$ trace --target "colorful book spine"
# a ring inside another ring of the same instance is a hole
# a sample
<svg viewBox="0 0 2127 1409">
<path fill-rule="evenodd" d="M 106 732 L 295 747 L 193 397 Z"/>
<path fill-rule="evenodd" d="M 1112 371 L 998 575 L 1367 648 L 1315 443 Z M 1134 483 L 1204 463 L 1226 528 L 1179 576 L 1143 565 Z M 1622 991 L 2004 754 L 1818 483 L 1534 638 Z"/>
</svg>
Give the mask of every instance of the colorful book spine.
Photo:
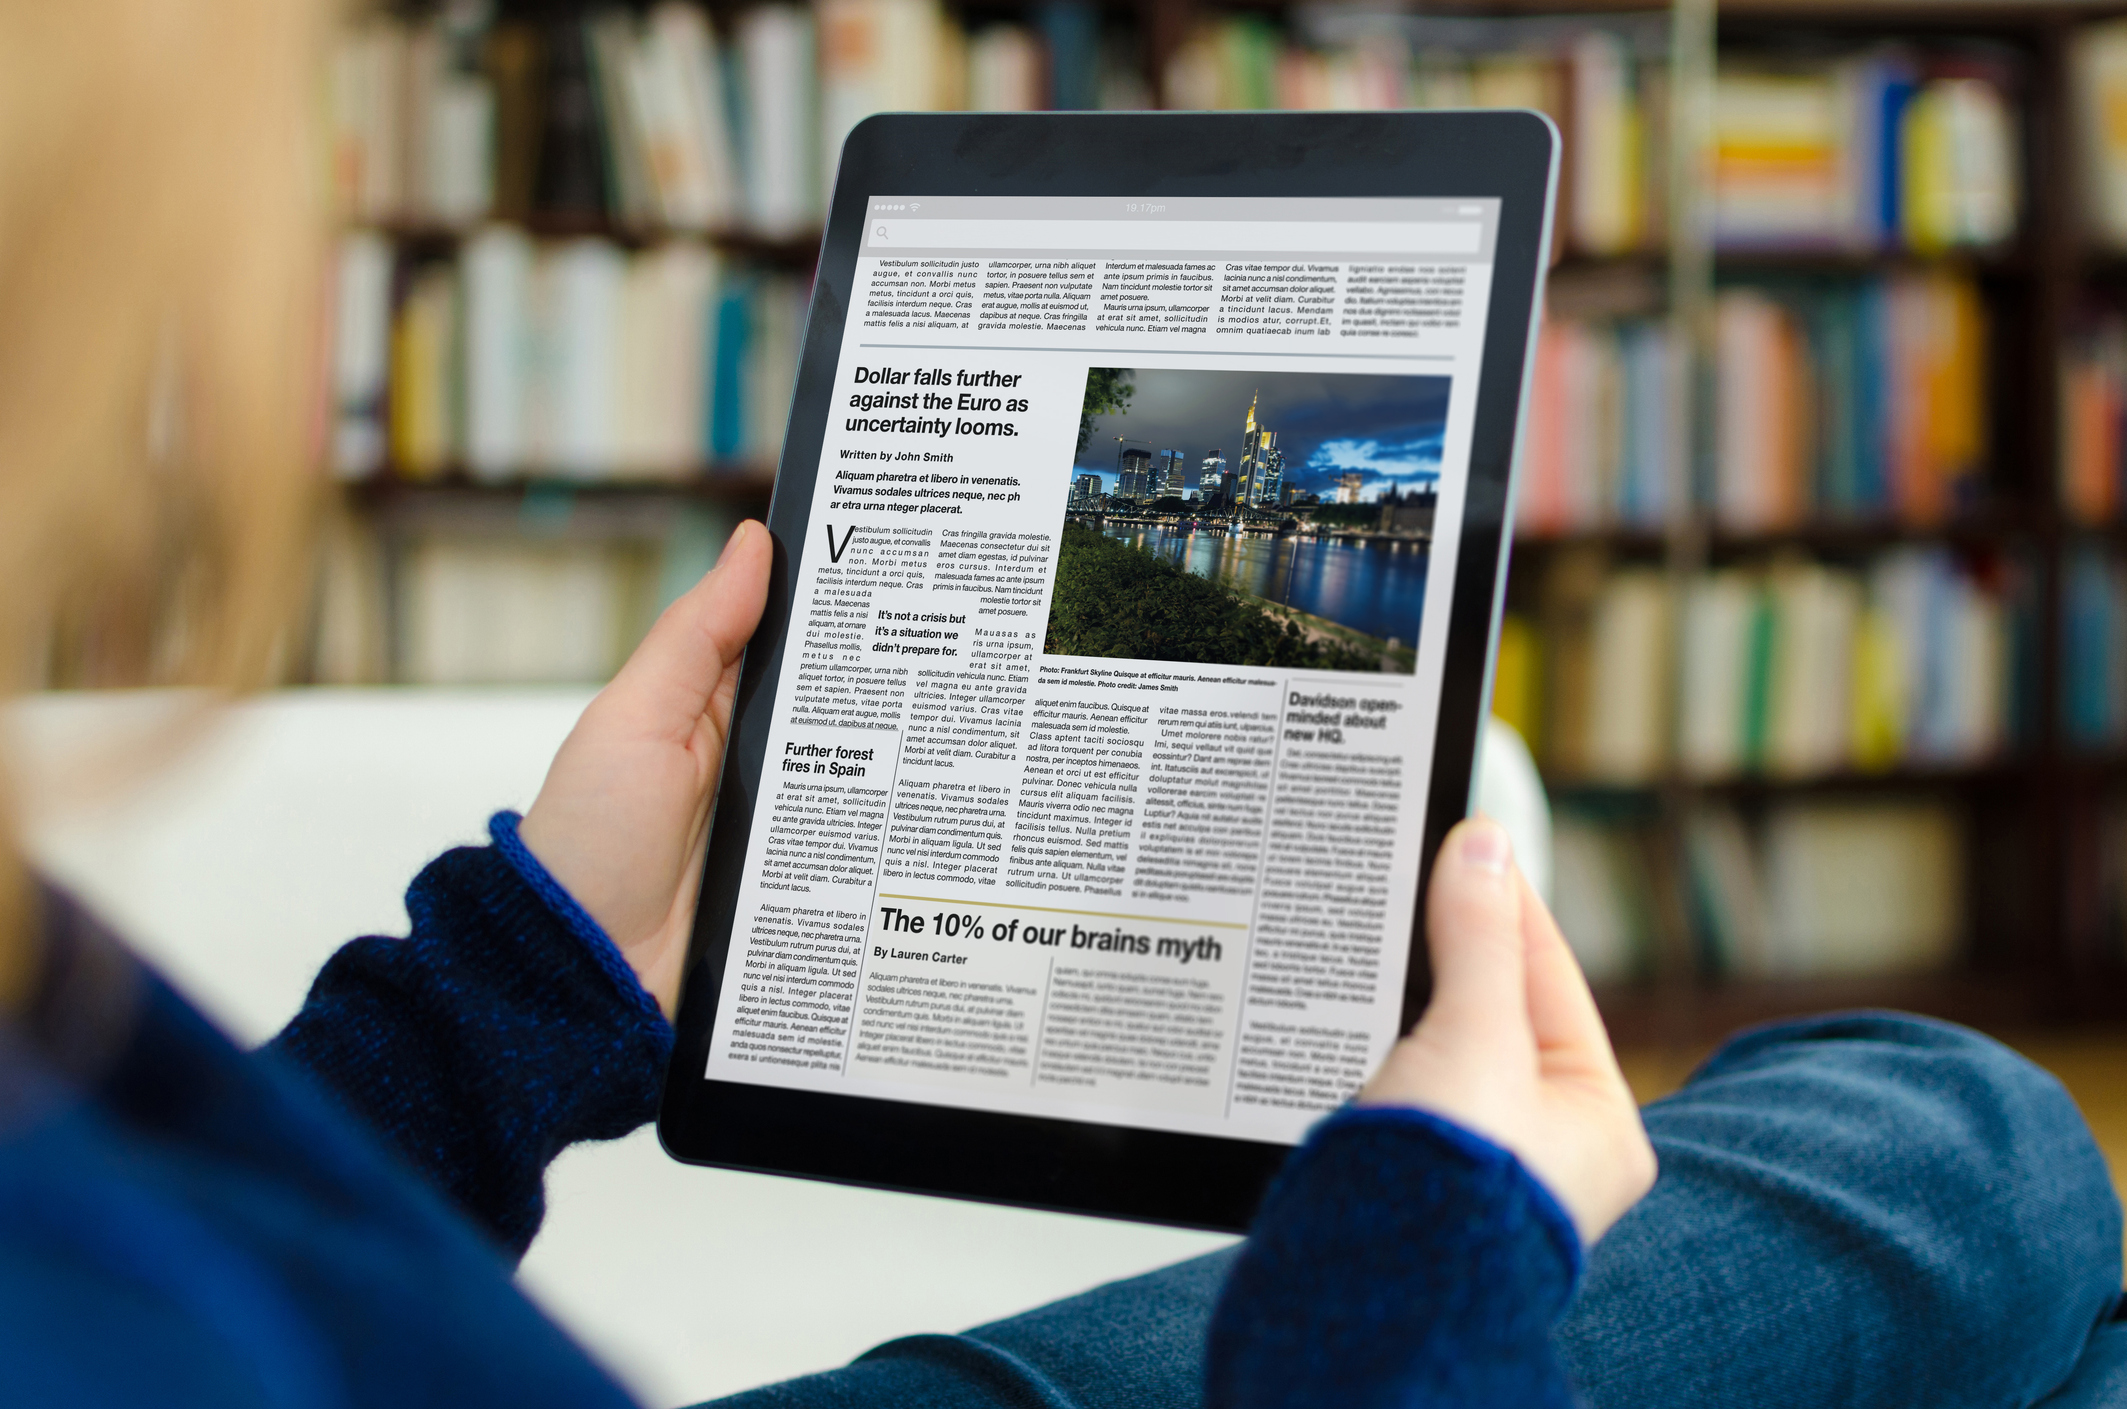
<svg viewBox="0 0 2127 1409">
<path fill-rule="evenodd" d="M 1735 249 L 1912 250 L 1923 253 L 2000 247 L 2015 237 L 2022 206 L 2021 136 L 2011 95 L 2020 81 L 2014 68 L 1962 54 L 1918 55 L 1896 48 L 1816 61 L 1738 59 L 1723 63 L 1716 82 L 1712 204 L 1716 243 Z"/>
<path fill-rule="evenodd" d="M 2113 750 L 2127 745 L 2127 562 L 2093 544 L 2083 544 L 2071 551 L 2062 568 L 2062 676 L 2060 700 L 2062 733 L 2071 747 L 2085 751 Z"/>
<path fill-rule="evenodd" d="M 1539 342 L 1517 508 L 1518 531 L 1537 537 L 1606 528 L 1654 531 L 1664 523 L 1684 454 L 1680 393 L 1684 366 L 1669 326 L 1656 321 L 1557 319 L 1546 324 Z"/>
<path fill-rule="evenodd" d="M 600 238 L 540 243 L 514 227 L 496 225 L 471 234 L 453 259 L 415 262 L 394 276 L 389 245 L 373 234 L 352 234 L 342 244 L 335 353 L 336 452 L 341 473 L 351 479 L 382 472 L 419 479 L 460 473 L 488 483 L 527 478 L 674 480 L 730 468 L 758 473 L 780 452 L 808 292 L 805 281 L 788 275 L 732 267 L 699 241 L 673 240 L 631 252 Z"/>
<path fill-rule="evenodd" d="M 1818 279 L 1729 285 L 1716 298 L 1712 393 L 1713 451 L 1698 475 L 1683 474 L 1682 367 L 1668 326 L 1656 321 L 1554 318 L 1541 331 L 1517 515 L 1520 532 L 1535 536 L 1660 527 L 1677 487 L 1697 478 L 1697 497 L 1725 533 L 1772 534 L 1812 524 L 1874 523 L 1933 528 L 1984 505 L 1989 429 L 1986 416 L 1987 317 L 1977 286 L 1966 276 L 1937 269 L 1866 279 Z M 2063 485 L 2117 478 L 2115 442 L 2119 379 L 2110 372 L 2083 376 L 2070 369 Z M 2086 424 L 2115 439 L 2094 440 L 2074 433 Z"/>
<path fill-rule="evenodd" d="M 1629 981 L 1651 968 L 1666 914 L 1682 918 L 1699 973 L 1712 979 L 1791 980 L 1925 973 L 1953 966 L 1964 941 L 1963 894 L 1969 827 L 1960 807 L 1940 800 L 1869 797 L 1850 800 L 1783 799 L 1750 814 L 1731 804 L 1702 800 L 1682 820 L 1680 855 L 1658 844 L 1654 827 L 1630 810 L 1570 802 L 1555 814 L 1552 908 L 1592 981 L 1599 984 Z M 1662 903 L 1667 885 L 1675 885 L 1681 904 Z M 1656 859 L 1675 854 L 1681 866 Z"/>
<path fill-rule="evenodd" d="M 2037 596 L 2030 575 L 2013 560 L 1967 561 L 1941 547 L 1901 547 L 1858 567 L 1795 558 L 1709 571 L 1686 580 L 1678 596 L 1661 573 L 1647 568 L 1607 569 L 1580 553 L 1566 553 L 1548 567 L 1533 614 L 1510 613 L 1496 692 L 1555 782 L 1635 786 L 1673 774 L 1709 782 L 1756 775 L 1784 779 L 1984 765 L 2016 749 L 2035 733 L 2032 703 L 2038 696 Z M 2084 613 L 2107 640 L 2121 639 L 2127 600 L 2098 593 Z M 2089 657 L 2081 668 L 2127 681 L 2127 654 L 2112 649 Z"/>
<path fill-rule="evenodd" d="M 2123 508 L 2123 481 L 2127 481 L 2127 369 L 2127 318 L 2108 312 L 2091 319 L 2069 339 L 2062 353 L 2059 377 L 2060 421 L 2058 487 L 2061 506 L 2072 520 L 2089 526 L 2115 521 Z"/>
</svg>

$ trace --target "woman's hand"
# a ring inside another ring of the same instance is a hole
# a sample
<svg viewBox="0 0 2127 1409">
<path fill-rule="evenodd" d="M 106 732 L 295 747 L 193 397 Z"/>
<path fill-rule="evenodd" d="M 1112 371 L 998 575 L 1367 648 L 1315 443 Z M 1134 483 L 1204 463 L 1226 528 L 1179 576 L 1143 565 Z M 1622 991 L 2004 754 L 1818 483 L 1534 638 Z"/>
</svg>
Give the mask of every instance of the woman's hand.
<svg viewBox="0 0 2127 1409">
<path fill-rule="evenodd" d="M 1511 1151 L 1558 1198 L 1590 1246 L 1652 1186 L 1656 1159 L 1581 971 L 1550 913 L 1513 864 L 1508 836 L 1495 822 L 1478 819 L 1462 823 L 1447 836 L 1433 871 L 1427 914 L 1435 991 L 1419 1024 L 1391 1053 L 1357 1099 L 1361 1105 L 1412 1105 L 1445 1117 Z"/>
<path fill-rule="evenodd" d="M 592 701 L 560 749 L 519 833 L 526 846 L 615 942 L 667 1016 L 673 1014 L 700 882 L 710 811 L 723 759 L 741 655 L 763 612 L 771 558 L 769 533 L 750 520 L 739 525 L 711 573 L 666 610 L 611 683 Z"/>
</svg>

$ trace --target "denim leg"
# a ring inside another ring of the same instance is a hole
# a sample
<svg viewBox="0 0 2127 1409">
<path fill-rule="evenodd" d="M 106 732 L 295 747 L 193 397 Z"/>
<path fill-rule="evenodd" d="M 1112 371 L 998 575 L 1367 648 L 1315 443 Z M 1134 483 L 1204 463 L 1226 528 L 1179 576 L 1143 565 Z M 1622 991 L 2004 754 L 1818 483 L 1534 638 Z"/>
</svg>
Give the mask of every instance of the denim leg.
<svg viewBox="0 0 2127 1409">
<path fill-rule="evenodd" d="M 1200 1405 L 1204 1330 L 1235 1253 L 1227 1249 L 1110 1285 L 957 1335 L 912 1336 L 877 1347 L 847 1367 L 716 1400 L 713 1409 L 1191 1409 Z"/>
<path fill-rule="evenodd" d="M 1596 1409 L 1707 1405 L 1735 1409 L 1829 1405 L 2023 1408 L 2063 1382 L 2120 1286 L 2120 1215 L 2103 1163 L 2076 1109 L 2053 1079 L 1994 1042 L 1948 1024 L 1862 1013 L 1749 1032 L 1721 1049 L 1681 1091 L 1646 1110 L 1663 1168 L 1655 1190 L 1602 1241 L 1559 1340 L 1569 1368 Z M 850 1366 L 718 1401 L 718 1409 L 1188 1409 L 1199 1405 L 1203 1331 L 1233 1256 L 1219 1252 L 954 1336 L 917 1336 L 882 1345 Z"/>
<path fill-rule="evenodd" d="M 2041 1403 L 2040 1409 L 2120 1409 L 2127 1404 L 2127 1322 L 2114 1322 L 2100 1327 L 2090 1340 L 2069 1381 Z"/>
<path fill-rule="evenodd" d="M 1746 1409 L 1824 1405 L 2022 1408 L 2062 1384 L 2121 1289 L 2121 1214 L 2102 1158 L 2073 1102 L 2053 1078 L 1990 1039 L 1943 1023 L 1867 1012 L 1821 1018 L 1750 1031 L 1722 1048 L 1680 1091 L 1645 1111 L 1662 1170 L 1654 1190 L 1599 1245 L 1559 1341 L 1576 1383 L 1597 1409 L 1704 1404 Z"/>
</svg>

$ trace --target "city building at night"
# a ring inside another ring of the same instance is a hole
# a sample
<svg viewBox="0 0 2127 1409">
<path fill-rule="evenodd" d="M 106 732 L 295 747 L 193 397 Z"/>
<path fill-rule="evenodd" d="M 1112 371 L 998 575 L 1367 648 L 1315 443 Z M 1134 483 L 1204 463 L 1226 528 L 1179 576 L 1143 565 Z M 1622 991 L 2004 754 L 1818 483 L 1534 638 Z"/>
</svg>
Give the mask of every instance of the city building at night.
<svg viewBox="0 0 2127 1409">
<path fill-rule="evenodd" d="M 1146 497 L 1151 480 L 1153 457 L 1151 451 L 1134 446 L 1121 452 L 1115 496 L 1120 498 L 1141 499 Z"/>
</svg>

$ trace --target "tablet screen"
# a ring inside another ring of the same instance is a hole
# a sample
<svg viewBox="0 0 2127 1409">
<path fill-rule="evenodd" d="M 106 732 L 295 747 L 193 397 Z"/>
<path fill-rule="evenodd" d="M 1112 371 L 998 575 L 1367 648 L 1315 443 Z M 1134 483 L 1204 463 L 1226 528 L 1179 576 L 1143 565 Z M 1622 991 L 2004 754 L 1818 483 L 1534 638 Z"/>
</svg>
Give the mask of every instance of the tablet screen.
<svg viewBox="0 0 2127 1409">
<path fill-rule="evenodd" d="M 717 1080 L 1288 1144 L 1357 1087 L 1398 1036 L 1499 200 L 913 196 L 870 198 L 705 1075 Z"/>
</svg>

